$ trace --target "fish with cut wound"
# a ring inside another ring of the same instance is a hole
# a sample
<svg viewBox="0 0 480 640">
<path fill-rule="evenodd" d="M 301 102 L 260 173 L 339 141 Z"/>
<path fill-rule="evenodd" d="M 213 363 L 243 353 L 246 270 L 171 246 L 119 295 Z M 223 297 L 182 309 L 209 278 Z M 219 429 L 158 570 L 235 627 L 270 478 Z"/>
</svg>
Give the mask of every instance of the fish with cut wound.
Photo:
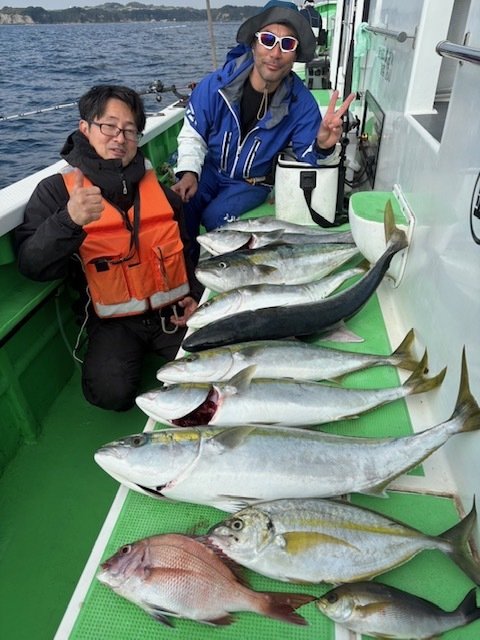
<svg viewBox="0 0 480 640">
<path fill-rule="evenodd" d="M 255 378 L 255 365 L 247 367 L 225 382 L 192 382 L 167 385 L 137 396 L 136 403 L 148 416 L 160 422 L 185 427 L 206 425 L 233 426 L 256 424 L 301 427 L 318 425 L 355 417 L 391 402 L 414 394 L 425 393 L 438 387 L 443 381 L 446 369 L 431 378 L 426 377 L 427 359 L 425 355 L 411 375 L 401 386 L 370 389 L 347 388 L 308 380 L 276 379 Z"/>
<path fill-rule="evenodd" d="M 249 611 L 297 625 L 306 625 L 307 621 L 294 610 L 316 598 L 306 594 L 257 592 L 250 589 L 218 555 L 194 538 L 179 534 L 164 534 L 145 538 L 121 547 L 115 555 L 103 562 L 97 577 L 100 582 L 109 587 L 116 593 L 137 605 L 159 622 L 172 627 L 169 617 L 181 617 L 216 626 L 229 625 L 234 621 L 229 612 Z"/>
<path fill-rule="evenodd" d="M 476 589 L 472 589 L 453 611 L 445 611 L 432 602 L 399 589 L 379 583 L 369 582 L 360 582 L 353 584 L 345 584 L 331 590 L 322 596 L 316 604 L 321 612 L 333 621 L 352 631 L 377 638 L 387 638 L 398 640 L 427 640 L 439 637 L 443 633 L 468 625 L 480 618 L 480 609 L 476 604 Z"/>
<path fill-rule="evenodd" d="M 480 430 L 480 410 L 469 389 L 466 361 L 463 356 L 461 383 L 455 408 L 450 419 L 424 431 L 402 437 L 370 438 L 340 436 L 312 430 L 282 427 L 254 426 L 229 427 L 171 428 L 131 435 L 105 445 L 95 452 L 95 462 L 114 478 L 133 490 L 154 497 L 214 506 L 225 511 L 236 511 L 248 504 L 281 498 L 333 497 L 353 492 L 383 495 L 390 482 L 416 466 L 456 434 Z M 479 436 L 472 434 L 464 438 Z"/>
</svg>

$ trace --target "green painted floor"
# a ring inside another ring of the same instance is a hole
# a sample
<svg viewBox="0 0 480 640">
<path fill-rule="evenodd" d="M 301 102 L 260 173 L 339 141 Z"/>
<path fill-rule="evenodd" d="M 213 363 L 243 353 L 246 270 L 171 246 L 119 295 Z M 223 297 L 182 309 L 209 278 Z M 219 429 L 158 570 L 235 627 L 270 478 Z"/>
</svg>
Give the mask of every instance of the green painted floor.
<svg viewBox="0 0 480 640">
<path fill-rule="evenodd" d="M 93 454 L 98 447 L 120 435 L 143 430 L 145 423 L 144 415 L 137 409 L 118 414 L 97 409 L 86 402 L 81 394 L 79 374 L 75 373 L 60 395 L 43 423 L 43 432 L 37 444 L 23 446 L 0 479 L 0 637 L 5 640 L 48 640 L 53 638 L 85 563 L 118 487 L 116 483 L 94 463 Z"/>
<path fill-rule="evenodd" d="M 0 638 L 10 640 L 49 640 L 53 638 L 117 490 L 117 483 L 96 466 L 92 455 L 101 444 L 144 429 L 146 418 L 137 408 L 123 414 L 106 412 L 88 405 L 81 396 L 79 375 L 77 371 L 68 382 L 44 420 L 42 436 L 37 444 L 24 446 L 0 479 Z M 245 613 L 236 615 L 237 622 L 229 627 L 214 629 L 184 620 L 175 621 L 175 631 L 161 626 L 132 604 L 121 599 L 94 579 L 70 638 L 78 640 L 121 640 L 238 638 L 334 640 L 333 626 L 311 603 L 300 610 L 309 622 L 309 627 L 297 627 Z M 147 535 L 166 532 L 203 533 L 225 515 L 221 511 L 196 505 L 160 502 L 130 491 L 120 517 L 106 548 L 105 557 L 111 555 L 121 545 Z M 450 560 L 438 552 L 424 552 L 403 566 L 385 574 L 378 579 L 430 599 L 446 609 L 453 609 L 473 585 Z M 438 534 L 459 520 L 452 499 L 408 494 L 393 494 L 386 500 L 354 496 L 354 502 L 388 514 L 432 534 Z M 357 420 L 340 422 L 334 426 L 334 432 L 372 437 L 407 434 L 411 430 L 404 402 L 398 401 L 370 413 Z M 391 352 L 378 302 L 375 296 L 348 325 L 352 330 L 366 339 L 364 343 L 343 345 L 347 349 L 385 353 Z M 345 385 L 389 386 L 398 384 L 398 374 L 391 368 L 381 367 L 346 378 Z M 330 585 L 303 587 L 281 583 L 247 572 L 252 587 L 259 590 L 300 591 L 321 595 Z M 477 640 L 480 633 L 480 620 L 472 625 L 445 635 L 448 640 Z M 152 365 L 145 374 L 145 388 L 157 386 Z"/>
</svg>

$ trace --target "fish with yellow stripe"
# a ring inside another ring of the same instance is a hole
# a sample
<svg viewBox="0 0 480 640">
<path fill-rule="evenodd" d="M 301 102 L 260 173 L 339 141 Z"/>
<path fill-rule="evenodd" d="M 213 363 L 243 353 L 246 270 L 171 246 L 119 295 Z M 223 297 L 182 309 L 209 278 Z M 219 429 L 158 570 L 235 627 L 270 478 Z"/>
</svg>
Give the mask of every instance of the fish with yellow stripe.
<svg viewBox="0 0 480 640">
<path fill-rule="evenodd" d="M 453 611 L 446 611 L 432 602 L 399 589 L 375 582 L 360 582 L 353 584 L 344 584 L 331 590 L 320 598 L 316 604 L 321 612 L 335 622 L 352 631 L 377 638 L 420 640 L 430 640 L 444 633 L 470 624 L 480 618 L 480 609 L 476 603 L 476 590 L 472 589 Z M 477 623 L 476 630 L 480 629 Z"/>
<path fill-rule="evenodd" d="M 336 500 L 314 499 L 281 499 L 249 506 L 213 527 L 207 535 L 208 543 L 239 564 L 268 577 L 287 582 L 310 583 L 346 583 L 369 579 L 405 563 L 423 550 L 434 549 L 448 555 L 475 583 L 480 584 L 480 568 L 469 552 L 467 542 L 476 521 L 475 506 L 464 519 L 438 536 L 429 536 L 414 528 L 374 511 Z"/>
</svg>

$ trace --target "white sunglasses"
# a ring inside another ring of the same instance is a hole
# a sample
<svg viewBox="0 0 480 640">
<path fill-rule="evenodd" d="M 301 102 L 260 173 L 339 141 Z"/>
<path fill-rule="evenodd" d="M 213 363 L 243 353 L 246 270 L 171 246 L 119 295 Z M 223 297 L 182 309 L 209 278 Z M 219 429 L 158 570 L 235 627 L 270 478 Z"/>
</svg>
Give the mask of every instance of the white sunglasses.
<svg viewBox="0 0 480 640">
<path fill-rule="evenodd" d="M 297 49 L 299 42 L 294 36 L 286 36 L 280 37 L 268 31 L 264 31 L 262 32 L 256 32 L 255 36 L 260 44 L 271 51 L 279 42 L 281 51 L 285 53 L 293 52 Z"/>
</svg>

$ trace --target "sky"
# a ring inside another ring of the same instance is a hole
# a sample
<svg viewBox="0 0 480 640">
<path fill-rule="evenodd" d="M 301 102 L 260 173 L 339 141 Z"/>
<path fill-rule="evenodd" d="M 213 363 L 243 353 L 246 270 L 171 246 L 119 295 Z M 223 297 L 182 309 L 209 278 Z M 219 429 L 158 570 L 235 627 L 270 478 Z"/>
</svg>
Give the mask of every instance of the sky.
<svg viewBox="0 0 480 640">
<path fill-rule="evenodd" d="M 129 0 L 12 0 L 9 2 L 3 0 L 0 6 L 16 7 L 20 8 L 29 6 L 42 7 L 47 10 L 64 9 L 73 6 L 81 7 L 101 5 L 108 1 L 114 1 L 123 4 L 127 4 Z M 185 6 L 200 9 L 206 9 L 206 4 L 205 0 L 137 0 L 145 5 L 170 6 L 176 7 Z M 267 0 L 210 0 L 210 4 L 211 8 L 219 8 L 228 4 L 236 6 L 243 6 L 247 5 L 254 6 L 263 6 Z"/>
</svg>

